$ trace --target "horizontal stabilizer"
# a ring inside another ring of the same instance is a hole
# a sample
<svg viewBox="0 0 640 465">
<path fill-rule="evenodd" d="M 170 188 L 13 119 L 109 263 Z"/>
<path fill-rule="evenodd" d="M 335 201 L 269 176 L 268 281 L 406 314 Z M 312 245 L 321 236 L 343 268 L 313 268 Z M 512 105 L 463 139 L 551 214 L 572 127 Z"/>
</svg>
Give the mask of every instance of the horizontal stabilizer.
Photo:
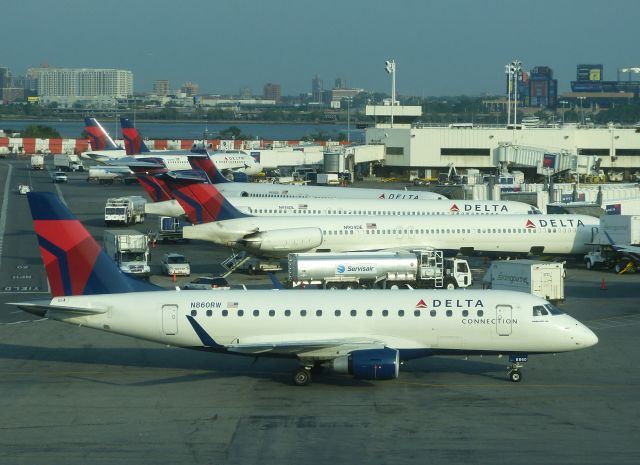
<svg viewBox="0 0 640 465">
<path fill-rule="evenodd" d="M 8 303 L 8 305 L 13 305 L 24 311 L 38 316 L 45 317 L 48 311 L 54 311 L 58 313 L 67 313 L 71 316 L 82 316 L 106 313 L 109 308 L 91 306 L 93 308 L 52 305 L 50 300 L 38 300 L 40 301 L 17 302 Z"/>
</svg>

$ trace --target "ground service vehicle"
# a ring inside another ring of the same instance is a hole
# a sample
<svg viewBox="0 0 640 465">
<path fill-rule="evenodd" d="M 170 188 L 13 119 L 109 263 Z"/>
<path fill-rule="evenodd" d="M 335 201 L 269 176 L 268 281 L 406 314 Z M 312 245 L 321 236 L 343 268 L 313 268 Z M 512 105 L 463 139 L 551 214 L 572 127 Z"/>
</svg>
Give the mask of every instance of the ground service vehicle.
<svg viewBox="0 0 640 465">
<path fill-rule="evenodd" d="M 182 234 L 183 226 L 188 223 L 178 218 L 167 216 L 160 216 L 159 219 L 159 228 L 157 238 L 164 241 L 175 241 L 183 239 Z"/>
<path fill-rule="evenodd" d="M 145 209 L 146 199 L 140 196 L 128 196 L 130 197 L 108 198 L 105 207 L 105 214 L 104 219 L 106 225 L 116 224 L 129 225 L 143 222 L 145 218 Z"/>
<path fill-rule="evenodd" d="M 62 171 L 84 171 L 84 167 L 78 156 L 74 154 L 61 154 L 57 155 L 54 155 L 54 169 Z"/>
<path fill-rule="evenodd" d="M 587 269 L 600 268 L 611 269 L 617 273 L 631 269 L 636 269 L 638 265 L 638 253 L 629 250 L 640 245 L 640 215 L 605 215 L 600 218 L 600 227 L 592 244 L 592 249 L 584 257 L 584 262 Z"/>
<path fill-rule="evenodd" d="M 181 287 L 184 290 L 226 290 L 231 289 L 226 279 L 222 277 L 200 277 Z"/>
<path fill-rule="evenodd" d="M 53 174 L 53 182 L 56 183 L 66 183 L 68 182 L 68 178 L 67 174 L 61 171 L 58 171 Z"/>
<path fill-rule="evenodd" d="M 371 287 L 388 288 L 406 285 L 416 288 L 440 288 L 453 289 L 471 285 L 472 277 L 466 260 L 453 258 L 444 258 L 442 251 L 430 249 L 408 251 L 380 252 L 310 253 L 291 253 L 288 257 L 288 281 L 292 287 L 317 285 L 327 289 Z"/>
<path fill-rule="evenodd" d="M 190 276 L 190 265 L 185 256 L 179 253 L 167 253 L 162 256 L 161 261 L 161 267 L 162 273 L 168 276 L 178 275 L 181 276 Z"/>
<path fill-rule="evenodd" d="M 526 292 L 553 302 L 564 301 L 564 262 L 552 262 L 524 259 L 516 260 L 493 260 L 482 282 L 493 290 L 508 290 Z"/>
<path fill-rule="evenodd" d="M 44 155 L 35 154 L 31 156 L 30 162 L 31 166 L 31 170 L 43 170 L 44 168 Z"/>
<path fill-rule="evenodd" d="M 138 231 L 122 229 L 122 230 L 113 229 L 111 230 L 105 230 L 103 237 L 104 248 L 109 257 L 114 260 L 121 271 L 126 274 L 137 277 L 147 278 L 150 274 L 148 236 Z"/>
</svg>

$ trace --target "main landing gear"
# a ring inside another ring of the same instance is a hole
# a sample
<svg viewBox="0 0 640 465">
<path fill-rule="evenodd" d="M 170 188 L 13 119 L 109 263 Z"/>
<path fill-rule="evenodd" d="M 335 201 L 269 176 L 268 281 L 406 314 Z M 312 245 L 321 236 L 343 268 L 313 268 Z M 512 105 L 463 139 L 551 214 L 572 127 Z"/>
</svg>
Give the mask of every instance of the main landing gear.
<svg viewBox="0 0 640 465">
<path fill-rule="evenodd" d="M 293 376 L 293 383 L 298 386 L 305 386 L 311 383 L 312 378 L 312 374 L 318 374 L 322 372 L 324 368 L 320 362 L 312 362 L 300 366 L 299 368 L 294 371 Z"/>
<path fill-rule="evenodd" d="M 520 382 L 522 379 L 522 374 L 520 370 L 528 360 L 528 354 L 519 354 L 517 355 L 510 355 L 509 360 L 510 364 L 507 368 L 508 374 L 508 378 L 513 382 Z"/>
</svg>

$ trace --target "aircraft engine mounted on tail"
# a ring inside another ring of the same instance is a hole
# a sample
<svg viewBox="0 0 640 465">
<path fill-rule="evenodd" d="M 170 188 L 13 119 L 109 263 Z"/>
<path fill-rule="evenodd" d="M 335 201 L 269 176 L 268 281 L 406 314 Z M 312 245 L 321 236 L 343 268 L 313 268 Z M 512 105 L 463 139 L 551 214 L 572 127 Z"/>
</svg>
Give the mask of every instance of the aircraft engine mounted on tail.
<svg viewBox="0 0 640 465">
<path fill-rule="evenodd" d="M 251 233 L 243 238 L 242 242 L 247 249 L 255 250 L 259 250 L 263 252 L 277 252 L 286 253 L 300 251 L 305 251 L 317 247 L 322 244 L 322 231 L 318 228 L 294 228 L 292 229 L 285 229 Z"/>
</svg>

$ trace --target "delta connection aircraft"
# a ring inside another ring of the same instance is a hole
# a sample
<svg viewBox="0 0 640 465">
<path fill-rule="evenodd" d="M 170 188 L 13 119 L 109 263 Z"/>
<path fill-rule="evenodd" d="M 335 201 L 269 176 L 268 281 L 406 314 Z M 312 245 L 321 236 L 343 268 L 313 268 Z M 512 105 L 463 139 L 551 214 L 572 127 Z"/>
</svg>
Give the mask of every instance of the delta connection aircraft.
<svg viewBox="0 0 640 465">
<path fill-rule="evenodd" d="M 467 215 L 399 216 L 351 215 L 321 216 L 286 216 L 264 217 L 252 216 L 241 212 L 227 201 L 214 185 L 201 183 L 176 177 L 167 181 L 175 198 L 187 213 L 193 225 L 183 227 L 183 238 L 188 239 L 199 239 L 234 248 L 244 249 L 257 256 L 277 258 L 292 252 L 331 252 L 434 248 L 455 254 L 472 255 L 480 252 L 488 255 L 507 256 L 533 254 L 568 255 L 585 254 L 600 221 L 596 218 L 584 215 Z"/>
<path fill-rule="evenodd" d="M 353 199 L 337 198 L 332 199 L 322 198 L 295 198 L 291 197 L 269 198 L 227 197 L 228 201 L 241 212 L 256 216 L 277 216 L 318 215 L 323 216 L 346 215 L 385 215 L 389 216 L 406 215 L 414 216 L 433 215 L 468 214 L 541 214 L 540 210 L 533 206 L 520 202 L 507 201 L 441 200 L 424 200 L 417 202 L 400 203 L 386 202 L 376 199 L 360 199 L 355 203 Z M 174 199 L 164 179 L 166 170 L 159 168 L 153 175 L 146 166 L 141 173 L 139 168 L 132 165 L 131 168 L 138 177 L 140 184 L 154 202 L 145 204 L 145 213 L 177 217 L 186 215 L 185 211 L 178 201 Z M 202 182 L 208 183 L 207 175 L 200 170 Z M 194 170 L 191 175 L 197 178 L 198 171 Z M 207 221 L 213 221 L 212 217 Z"/>
<path fill-rule="evenodd" d="M 566 352 L 590 347 L 598 342 L 597 336 L 582 324 L 544 300 L 521 292 L 484 290 L 445 291 L 401 290 L 333 291 L 232 290 L 215 292 L 166 290 L 124 275 L 71 213 L 53 193 L 27 193 L 39 244 L 52 292 L 52 299 L 11 304 L 31 313 L 51 319 L 173 346 L 220 353 L 298 359 L 301 366 L 293 374 L 294 384 L 305 385 L 310 382 L 312 368 L 328 367 L 359 379 L 380 380 L 397 378 L 402 361 L 434 355 L 509 355 L 509 380 L 517 382 L 522 379 L 521 367 L 531 354 Z"/>
</svg>

